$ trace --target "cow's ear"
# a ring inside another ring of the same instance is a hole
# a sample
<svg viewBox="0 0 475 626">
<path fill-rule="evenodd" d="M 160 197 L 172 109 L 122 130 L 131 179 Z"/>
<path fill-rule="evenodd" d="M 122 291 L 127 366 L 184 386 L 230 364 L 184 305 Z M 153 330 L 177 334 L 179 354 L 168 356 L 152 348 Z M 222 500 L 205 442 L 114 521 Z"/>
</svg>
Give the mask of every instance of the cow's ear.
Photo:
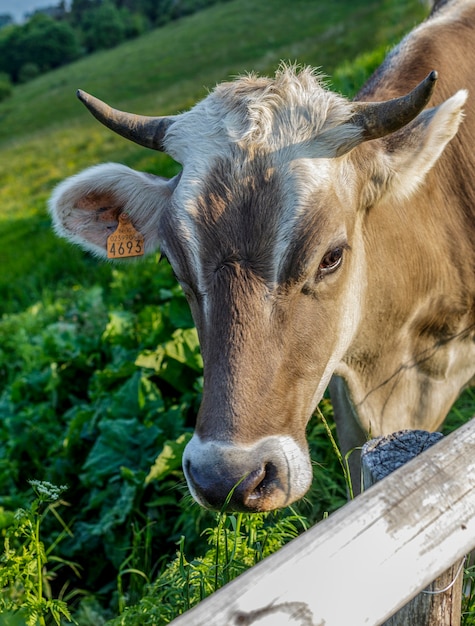
<svg viewBox="0 0 475 626">
<path fill-rule="evenodd" d="M 174 186 L 169 181 L 151 175 L 138 172 L 119 164 L 108 163 L 92 167 L 64 181 L 56 188 L 49 201 L 49 208 L 57 234 L 103 258 L 107 258 L 107 238 L 117 230 L 120 215 L 125 213 L 133 227 L 144 237 L 144 250 L 146 254 L 157 249 L 159 244 L 159 235 L 158 224 L 162 210 L 167 206 Z"/>
<path fill-rule="evenodd" d="M 454 137 L 463 118 L 463 106 L 467 97 L 467 91 L 461 90 L 437 107 L 424 110 L 415 120 L 399 131 L 382 140 L 385 150 L 379 155 L 378 164 L 381 171 L 372 177 L 372 181 L 379 181 L 380 187 L 375 195 L 384 196 L 387 192 L 398 199 L 407 198 L 417 189 L 440 156 L 450 140 Z"/>
</svg>

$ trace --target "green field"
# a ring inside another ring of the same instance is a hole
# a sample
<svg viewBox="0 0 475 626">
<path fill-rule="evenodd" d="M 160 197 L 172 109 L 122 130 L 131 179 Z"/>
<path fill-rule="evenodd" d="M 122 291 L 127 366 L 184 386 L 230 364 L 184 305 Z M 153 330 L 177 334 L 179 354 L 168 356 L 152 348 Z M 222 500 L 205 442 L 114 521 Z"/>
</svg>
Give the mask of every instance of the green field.
<svg viewBox="0 0 475 626">
<path fill-rule="evenodd" d="M 315 483 L 308 497 L 296 509 L 266 516 L 230 516 L 218 519 L 194 506 L 186 495 L 179 456 L 191 432 L 201 392 L 201 366 L 195 331 L 186 304 L 168 266 L 156 257 L 122 267 L 101 263 L 53 236 L 46 208 L 47 199 L 56 183 L 86 167 L 104 161 L 118 161 L 134 168 L 167 176 L 174 175 L 180 167 L 166 156 L 131 144 L 97 124 L 75 97 L 76 88 L 83 88 L 118 108 L 146 114 L 168 114 L 188 109 L 218 82 L 248 71 L 273 74 L 282 59 L 320 67 L 336 89 L 351 96 L 381 59 L 385 51 L 425 16 L 426 10 L 418 0 L 338 0 L 318 3 L 313 0 L 231 0 L 170 24 L 112 50 L 95 54 L 15 88 L 13 96 L 0 104 L 0 369 L 0 530 L 20 550 L 26 517 L 14 523 L 12 514 L 22 506 L 34 522 L 40 520 L 44 544 L 49 551 L 44 566 L 51 576 L 43 584 L 42 597 L 65 601 L 81 626 L 99 626 L 109 620 L 129 626 L 166 623 L 181 611 L 345 502 L 346 488 L 338 459 L 318 417 L 309 425 L 309 437 L 315 468 Z M 30 624 L 55 624 L 52 611 L 42 603 L 33 569 L 28 584 L 25 577 L 15 594 L 0 593 L 0 609 L 22 608 L 23 615 L 46 614 Z M 68 485 L 68 491 L 55 504 L 47 498 L 38 505 L 27 479 Z M 452 429 L 475 413 L 475 395 L 467 391 L 451 413 L 447 429 Z M 234 562 L 219 570 L 215 567 L 226 551 L 228 536 L 235 542 Z M 325 398 L 321 407 L 333 431 L 330 402 Z M 126 605 L 135 605 L 143 596 L 141 612 L 124 612 Z M 26 552 L 38 564 L 33 538 Z M 17 560 L 15 567 L 24 574 L 30 562 Z M 0 562 L 0 588 L 5 583 Z"/>
</svg>

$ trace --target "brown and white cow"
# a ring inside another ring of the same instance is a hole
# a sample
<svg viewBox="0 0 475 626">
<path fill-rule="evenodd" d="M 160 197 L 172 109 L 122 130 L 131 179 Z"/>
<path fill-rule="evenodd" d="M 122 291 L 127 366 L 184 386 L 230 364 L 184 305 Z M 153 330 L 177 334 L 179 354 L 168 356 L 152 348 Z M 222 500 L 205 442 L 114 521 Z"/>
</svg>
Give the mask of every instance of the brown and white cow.
<svg viewBox="0 0 475 626">
<path fill-rule="evenodd" d="M 184 469 L 191 492 L 204 506 L 221 507 L 234 486 L 230 507 L 239 510 L 263 511 L 289 504 L 305 494 L 313 477 L 305 436 L 306 424 L 329 383 L 343 450 L 360 445 L 368 432 L 378 436 L 404 428 L 437 429 L 456 398 L 475 375 L 475 109 L 473 96 L 467 97 L 475 64 L 475 0 L 454 0 L 444 4 L 403 40 L 352 102 L 327 90 L 313 70 L 282 66 L 273 79 L 249 76 L 221 85 L 190 111 L 168 118 L 150 118 L 119 112 L 81 91 L 80 98 L 99 120 L 118 133 L 142 145 L 167 152 L 184 166 L 182 172 L 170 181 L 109 163 L 92 167 L 58 185 L 50 204 L 56 232 L 100 256 L 105 256 L 106 239 L 116 228 L 123 211 L 143 235 L 146 252 L 159 249 L 167 256 L 187 296 L 198 331 L 204 360 L 204 393 L 194 435 L 184 454 Z"/>
</svg>

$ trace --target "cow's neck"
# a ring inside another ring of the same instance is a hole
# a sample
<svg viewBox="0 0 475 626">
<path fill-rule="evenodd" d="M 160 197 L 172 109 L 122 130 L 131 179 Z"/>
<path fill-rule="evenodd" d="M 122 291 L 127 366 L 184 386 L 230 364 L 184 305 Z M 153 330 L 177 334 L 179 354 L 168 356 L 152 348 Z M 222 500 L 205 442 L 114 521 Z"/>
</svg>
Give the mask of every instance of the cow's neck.
<svg viewBox="0 0 475 626">
<path fill-rule="evenodd" d="M 473 246 L 463 225 L 463 215 L 455 215 L 448 221 L 443 202 L 437 202 L 430 196 L 442 193 L 435 182 L 444 166 L 443 161 L 423 189 L 403 205 L 393 206 L 386 202 L 374 206 L 368 213 L 365 226 L 365 239 L 367 270 L 367 297 L 359 329 L 337 372 L 345 378 L 351 398 L 365 430 L 375 435 L 394 431 L 405 427 L 432 430 L 438 427 L 462 388 L 471 379 L 475 354 L 475 279 Z M 467 249 L 465 255 L 452 253 L 454 246 Z M 450 265 L 450 258 L 463 258 L 458 265 Z"/>
<path fill-rule="evenodd" d="M 475 206 L 470 188 L 475 178 L 475 159 L 473 155 L 473 134 L 465 131 L 452 140 L 418 192 L 402 205 L 392 206 L 390 200 L 373 206 L 368 212 L 365 228 L 368 296 L 359 329 L 336 373 L 344 377 L 349 400 L 353 405 L 365 430 L 377 435 L 405 428 L 437 429 L 462 388 L 474 377 L 475 349 L 475 250 L 471 236 L 475 219 Z M 472 83 L 473 59 L 471 40 L 475 18 L 475 3 L 452 2 L 430 18 L 404 40 L 357 96 L 357 100 L 377 101 L 399 96 L 433 69 L 439 71 L 438 85 L 430 105 L 436 105 Z M 466 105 L 464 127 L 475 128 L 475 98 L 469 98 Z M 457 26 L 457 38 L 452 37 L 455 22 Z"/>
</svg>

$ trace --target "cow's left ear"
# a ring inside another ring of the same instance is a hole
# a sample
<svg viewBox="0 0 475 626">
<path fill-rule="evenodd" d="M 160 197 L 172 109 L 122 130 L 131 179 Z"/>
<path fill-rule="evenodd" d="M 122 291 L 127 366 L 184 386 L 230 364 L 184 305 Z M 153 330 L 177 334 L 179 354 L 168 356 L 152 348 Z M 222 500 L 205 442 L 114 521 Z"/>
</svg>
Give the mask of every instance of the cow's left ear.
<svg viewBox="0 0 475 626">
<path fill-rule="evenodd" d="M 399 131 L 384 139 L 385 150 L 382 157 L 385 174 L 384 188 L 388 192 L 401 198 L 408 197 L 416 190 L 442 153 L 449 141 L 454 137 L 463 118 L 463 106 L 469 93 L 465 90 L 460 90 L 452 97 L 435 108 L 427 109 L 420 113 L 415 120 Z"/>
<path fill-rule="evenodd" d="M 148 253 L 157 249 L 159 244 L 159 232 L 158 225 L 162 211 L 169 202 L 174 186 L 171 181 L 133 170 L 123 165 L 112 163 L 108 163 L 89 168 L 59 184 L 50 198 L 49 207 L 56 233 L 102 258 L 107 258 L 107 238 L 117 230 L 121 214 L 127 215 L 127 221 L 143 238 L 144 253 Z"/>
</svg>

